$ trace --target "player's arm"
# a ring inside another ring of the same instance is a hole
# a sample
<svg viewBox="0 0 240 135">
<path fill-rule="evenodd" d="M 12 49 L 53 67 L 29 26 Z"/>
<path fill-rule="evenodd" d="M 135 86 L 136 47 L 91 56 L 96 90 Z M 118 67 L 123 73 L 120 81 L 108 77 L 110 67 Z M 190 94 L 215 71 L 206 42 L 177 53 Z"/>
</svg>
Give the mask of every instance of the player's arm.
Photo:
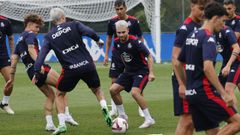
<svg viewBox="0 0 240 135">
<path fill-rule="evenodd" d="M 11 54 L 15 53 L 14 52 L 14 37 L 15 36 L 11 35 L 9 36 L 8 37 L 9 44 L 10 46 Z"/>
<path fill-rule="evenodd" d="M 155 76 L 153 70 L 153 66 L 154 62 L 153 58 L 151 54 L 149 54 L 147 58 L 148 60 L 149 76 L 148 79 L 150 81 L 154 81 L 155 80 Z"/>
<path fill-rule="evenodd" d="M 33 44 L 29 44 L 31 45 L 28 45 L 28 51 L 31 57 L 35 62 L 37 58 L 37 53 L 35 49 L 35 46 Z"/>
<path fill-rule="evenodd" d="M 44 38 L 43 45 L 40 51 L 38 56 L 37 57 L 36 62 L 35 60 L 34 67 L 35 73 L 40 73 L 41 69 L 41 65 L 42 66 L 47 55 L 51 49 L 50 46 L 50 44 L 46 38 Z"/>
<path fill-rule="evenodd" d="M 13 87 L 15 75 L 16 70 L 18 61 L 19 61 L 19 56 L 15 54 L 12 54 L 11 59 L 11 64 L 10 77 L 10 81 L 9 79 L 5 86 L 5 89 L 9 89 Z"/>
<path fill-rule="evenodd" d="M 111 46 L 112 40 L 112 35 L 107 35 L 106 44 L 106 50 L 104 60 L 104 65 L 107 65 L 109 57 L 109 51 Z"/>
<path fill-rule="evenodd" d="M 213 37 L 209 37 L 204 39 L 202 47 L 203 65 L 203 69 L 204 73 L 207 78 L 216 89 L 220 95 L 221 95 L 224 100 L 228 105 L 228 106 L 232 106 L 233 104 L 233 100 L 226 92 L 220 82 L 216 73 L 214 66 L 213 61 L 215 61 L 216 57 L 216 43 L 212 41 L 214 40 Z M 204 81 L 202 82 L 208 83 L 207 79 L 206 81 Z M 212 38 L 211 40 L 209 39 Z"/>
<path fill-rule="evenodd" d="M 222 72 L 223 76 L 227 76 L 229 74 L 230 70 L 231 67 L 233 63 L 237 58 L 240 52 L 240 49 L 238 44 L 236 43 L 232 45 L 232 50 L 233 48 L 232 54 L 228 62 L 224 68 L 223 67 Z"/>
</svg>

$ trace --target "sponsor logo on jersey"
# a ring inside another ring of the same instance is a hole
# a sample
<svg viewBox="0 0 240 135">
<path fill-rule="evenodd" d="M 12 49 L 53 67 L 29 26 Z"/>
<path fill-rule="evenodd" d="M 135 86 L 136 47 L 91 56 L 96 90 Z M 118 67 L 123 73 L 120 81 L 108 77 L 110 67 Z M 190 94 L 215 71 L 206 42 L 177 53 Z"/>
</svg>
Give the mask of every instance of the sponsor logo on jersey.
<svg viewBox="0 0 240 135">
<path fill-rule="evenodd" d="M 195 65 L 191 64 L 186 64 L 186 70 L 194 71 L 195 69 Z"/>
<path fill-rule="evenodd" d="M 63 50 L 62 53 L 65 54 L 66 54 L 77 49 L 78 47 L 79 49 L 79 45 L 77 44 L 75 45 L 74 45 L 68 48 Z"/>
<path fill-rule="evenodd" d="M 90 63 L 86 60 L 83 61 L 69 66 L 69 69 L 75 69 L 86 65 Z"/>
<path fill-rule="evenodd" d="M 60 30 L 53 34 L 52 35 L 53 40 L 54 39 L 61 36 L 63 34 L 67 33 L 71 31 L 71 28 L 69 27 L 61 29 Z"/>
<path fill-rule="evenodd" d="M 33 63 L 29 63 L 25 68 L 26 71 L 33 66 Z"/>
</svg>

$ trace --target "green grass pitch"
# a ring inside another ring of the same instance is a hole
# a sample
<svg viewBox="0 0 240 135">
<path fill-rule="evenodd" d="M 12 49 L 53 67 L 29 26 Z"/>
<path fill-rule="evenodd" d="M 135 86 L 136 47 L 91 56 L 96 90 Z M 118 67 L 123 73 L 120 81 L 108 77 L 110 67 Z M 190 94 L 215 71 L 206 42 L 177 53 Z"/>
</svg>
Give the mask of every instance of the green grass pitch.
<svg viewBox="0 0 240 135">
<path fill-rule="evenodd" d="M 145 120 L 138 115 L 138 106 L 129 93 L 123 91 L 122 93 L 125 110 L 129 118 L 128 125 L 129 123 L 129 130 L 127 131 L 127 135 L 143 135 L 154 134 L 173 135 L 176 127 L 178 118 L 173 116 L 173 100 L 171 82 L 171 65 L 169 64 L 155 64 L 154 69 L 156 80 L 148 84 L 144 91 L 144 96 L 147 101 L 150 111 L 156 122 L 156 124 L 147 129 L 138 129 L 138 127 Z M 45 125 L 45 120 L 43 108 L 43 103 L 45 99 L 44 95 L 34 86 L 28 78 L 22 63 L 19 62 L 15 79 L 14 89 L 9 103 L 16 113 L 13 115 L 9 115 L 0 109 L 0 135 L 49 135 L 52 133 L 44 131 Z M 100 108 L 100 106 L 95 97 L 92 93 L 82 81 L 80 81 L 75 89 L 68 94 L 70 111 L 75 120 L 79 122 L 79 126 L 75 127 L 68 125 L 68 131 L 63 135 L 112 135 L 111 128 L 107 127 L 102 115 Z M 110 99 L 109 88 L 111 81 L 108 77 L 108 67 L 105 67 L 101 64 L 97 64 L 97 68 L 101 81 L 102 88 L 105 94 L 108 104 L 110 104 Z M 53 68 L 60 72 L 60 65 L 57 63 L 49 63 Z M 54 111 L 54 122 L 57 127 L 58 121 L 56 115 L 56 111 Z M 0 81 L 1 91 L 4 84 L 3 77 L 1 77 Z M 204 133 L 195 133 L 199 135 Z"/>
</svg>

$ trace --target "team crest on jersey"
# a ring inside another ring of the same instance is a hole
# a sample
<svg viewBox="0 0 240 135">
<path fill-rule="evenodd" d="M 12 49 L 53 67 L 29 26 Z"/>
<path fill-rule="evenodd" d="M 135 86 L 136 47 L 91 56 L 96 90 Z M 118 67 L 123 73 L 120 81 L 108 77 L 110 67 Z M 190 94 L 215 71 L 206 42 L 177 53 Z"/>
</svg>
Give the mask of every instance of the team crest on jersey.
<svg viewBox="0 0 240 135">
<path fill-rule="evenodd" d="M 120 46 L 121 45 L 117 44 L 117 47 L 120 48 Z"/>
<path fill-rule="evenodd" d="M 5 26 L 3 22 L 1 22 L 1 27 L 4 27 Z"/>
<path fill-rule="evenodd" d="M 186 25 L 182 25 L 180 29 L 181 30 L 187 30 L 187 29 Z"/>
<path fill-rule="evenodd" d="M 124 51 L 121 55 L 121 56 L 125 62 L 131 62 L 132 60 L 132 56 L 125 52 Z"/>
<path fill-rule="evenodd" d="M 131 49 L 132 47 L 131 43 L 128 44 L 128 49 Z"/>
</svg>

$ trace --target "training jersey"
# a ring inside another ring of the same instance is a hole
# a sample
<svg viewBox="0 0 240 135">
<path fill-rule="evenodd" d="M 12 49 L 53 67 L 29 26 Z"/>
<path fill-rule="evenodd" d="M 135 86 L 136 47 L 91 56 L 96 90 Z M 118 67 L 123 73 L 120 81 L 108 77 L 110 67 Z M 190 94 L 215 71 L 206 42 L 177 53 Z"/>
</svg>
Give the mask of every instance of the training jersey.
<svg viewBox="0 0 240 135">
<path fill-rule="evenodd" d="M 186 96 L 192 96 L 192 95 L 197 94 L 201 94 L 205 93 L 203 89 L 204 85 L 205 86 L 206 82 L 209 84 L 212 86 L 205 75 L 203 69 L 203 63 L 205 60 L 209 60 L 215 62 L 217 54 L 216 47 L 216 42 L 215 38 L 212 33 L 211 33 L 206 29 L 201 29 L 193 32 L 187 37 L 185 45 L 183 47 L 178 59 L 182 62 L 187 64 L 186 65 L 186 80 L 187 78 L 186 87 L 186 91 L 195 91 L 194 93 L 190 93 L 190 95 L 188 95 L 186 92 Z"/>
<path fill-rule="evenodd" d="M 234 32 L 230 27 L 226 26 L 221 30 L 221 31 L 215 34 L 216 39 L 217 43 L 217 50 L 221 55 L 223 59 L 223 61 L 222 65 L 225 66 L 229 60 L 232 54 L 232 45 L 237 43 L 237 40 Z M 236 63 L 238 60 L 235 62 Z"/>
<path fill-rule="evenodd" d="M 43 63 L 46 56 L 51 49 L 54 51 L 63 69 L 68 70 L 76 70 L 84 72 L 84 71 L 88 71 L 92 69 L 95 69 L 95 64 L 94 66 L 93 60 L 85 45 L 83 41 L 82 36 L 87 36 L 91 38 L 96 41 L 99 41 L 99 36 L 90 28 L 77 21 L 71 21 L 73 22 L 68 22 L 60 24 L 53 28 L 44 37 L 43 46 L 37 59 L 35 65 L 35 71 L 40 71 L 41 66 Z"/>
<path fill-rule="evenodd" d="M 130 35 L 129 34 L 129 38 L 126 42 L 122 43 L 121 43 L 119 38 L 116 38 L 114 41 L 114 47 L 113 49 L 117 51 L 120 54 L 122 62 L 124 63 L 125 67 L 125 72 L 136 72 L 140 70 L 148 70 L 148 65 L 146 59 L 150 53 L 143 43 L 140 41 L 139 41 L 137 37 Z"/>
<path fill-rule="evenodd" d="M 33 67 L 34 63 L 34 61 L 30 55 L 28 51 L 28 46 L 30 45 L 34 45 L 34 49 L 38 55 L 39 49 L 38 41 L 36 37 L 37 35 L 31 31 L 25 31 L 21 33 L 16 45 L 15 49 L 14 54 L 18 55 L 22 60 L 22 61 L 24 64 L 26 68 L 26 70 L 27 70 L 32 67 Z"/>
<path fill-rule="evenodd" d="M 174 42 L 174 46 L 177 47 L 181 48 L 184 44 L 185 41 L 187 37 L 192 31 L 196 30 L 201 27 L 201 24 L 199 23 L 194 22 L 192 19 L 193 18 L 187 17 L 181 26 L 177 29 L 176 34 L 175 40 Z"/>
<path fill-rule="evenodd" d="M 8 53 L 6 43 L 6 36 L 10 36 L 14 33 L 12 33 L 12 29 L 11 22 L 6 18 L 2 16 L 0 16 L 0 55 L 1 59 L 3 57 L 8 57 Z"/>
<path fill-rule="evenodd" d="M 236 15 L 238 16 L 236 16 L 233 18 L 225 21 L 225 25 L 230 27 L 230 29 L 231 27 L 233 31 L 236 32 L 240 32 L 240 16 Z"/>
<path fill-rule="evenodd" d="M 140 37 L 142 36 L 142 32 L 139 25 L 139 22 L 135 17 L 131 16 L 128 15 L 128 17 L 125 21 L 128 23 L 129 33 L 130 35 L 134 35 L 135 36 Z M 109 20 L 108 24 L 107 35 L 111 35 L 110 36 L 114 35 L 115 38 L 117 38 L 116 32 L 116 28 L 115 23 L 120 20 L 121 20 L 118 16 L 114 16 L 111 20 Z"/>
</svg>

